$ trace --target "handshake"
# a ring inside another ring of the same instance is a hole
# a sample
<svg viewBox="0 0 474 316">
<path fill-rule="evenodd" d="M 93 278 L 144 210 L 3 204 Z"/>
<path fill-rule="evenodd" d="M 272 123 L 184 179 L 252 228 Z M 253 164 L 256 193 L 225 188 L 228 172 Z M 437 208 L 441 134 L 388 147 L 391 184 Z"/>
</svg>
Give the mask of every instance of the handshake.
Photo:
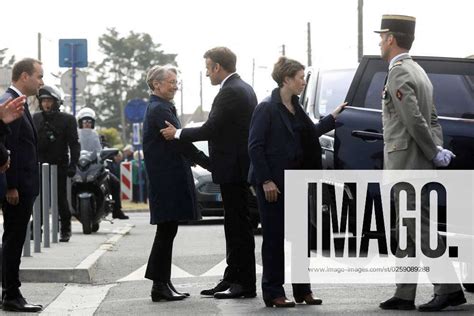
<svg viewBox="0 0 474 316">
<path fill-rule="evenodd" d="M 454 153 L 449 150 L 445 149 L 440 146 L 437 146 L 438 151 L 436 155 L 433 159 L 433 162 L 436 167 L 447 167 L 450 163 L 452 158 L 455 158 L 456 156 Z"/>
</svg>

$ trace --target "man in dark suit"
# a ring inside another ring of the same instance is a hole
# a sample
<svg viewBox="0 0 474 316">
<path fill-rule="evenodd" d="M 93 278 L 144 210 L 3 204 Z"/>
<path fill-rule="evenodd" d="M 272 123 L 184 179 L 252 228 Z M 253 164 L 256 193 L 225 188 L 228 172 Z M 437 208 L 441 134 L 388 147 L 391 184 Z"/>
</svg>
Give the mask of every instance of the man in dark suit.
<svg viewBox="0 0 474 316">
<path fill-rule="evenodd" d="M 2 288 L 3 310 L 22 312 L 36 312 L 42 309 L 41 305 L 28 304 L 19 290 L 21 283 L 19 279 L 19 269 L 23 244 L 25 239 L 27 227 L 32 211 L 33 203 L 39 192 L 39 174 L 37 154 L 37 135 L 26 101 L 24 107 L 24 112 L 21 118 L 9 124 L 10 133 L 6 138 L 5 144 L 10 153 L 10 167 L 6 172 L 7 189 L 3 209 L 4 222 L 2 268 Z M 7 90 L 2 99 L 36 95 L 43 84 L 43 71 L 41 63 L 34 59 L 28 58 L 20 61 L 15 64 L 12 71 L 12 84 Z"/>
<path fill-rule="evenodd" d="M 176 138 L 186 141 L 208 140 L 213 181 L 220 185 L 225 210 L 224 225 L 226 240 L 227 267 L 224 273 L 223 280 L 211 289 L 202 291 L 201 295 L 212 295 L 216 298 L 229 298 L 252 297 L 256 296 L 255 256 L 254 251 L 255 246 L 253 232 L 250 220 L 248 205 L 248 189 L 247 176 L 249 167 L 248 144 L 248 136 L 251 117 L 257 102 L 256 96 L 251 86 L 244 82 L 236 72 L 236 56 L 231 50 L 225 47 L 217 47 L 207 51 L 204 55 L 207 71 L 206 75 L 210 78 L 212 85 L 221 85 L 221 89 L 215 98 L 207 121 L 201 127 L 176 130 L 174 126 L 167 122 L 168 127 L 161 130 L 162 135 L 169 140 Z"/>
</svg>

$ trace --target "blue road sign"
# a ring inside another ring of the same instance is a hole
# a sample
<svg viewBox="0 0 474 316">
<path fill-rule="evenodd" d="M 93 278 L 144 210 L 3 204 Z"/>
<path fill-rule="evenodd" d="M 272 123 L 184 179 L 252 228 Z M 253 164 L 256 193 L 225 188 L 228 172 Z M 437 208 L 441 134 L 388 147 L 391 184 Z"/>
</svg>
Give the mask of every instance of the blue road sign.
<svg viewBox="0 0 474 316">
<path fill-rule="evenodd" d="M 82 68 L 88 66 L 87 45 L 87 39 L 59 39 L 59 67 L 75 67 Z"/>
<path fill-rule="evenodd" d="M 124 111 L 126 117 L 129 122 L 134 123 L 138 123 L 143 122 L 147 105 L 147 104 L 144 100 L 136 98 L 129 101 L 125 107 Z"/>
</svg>

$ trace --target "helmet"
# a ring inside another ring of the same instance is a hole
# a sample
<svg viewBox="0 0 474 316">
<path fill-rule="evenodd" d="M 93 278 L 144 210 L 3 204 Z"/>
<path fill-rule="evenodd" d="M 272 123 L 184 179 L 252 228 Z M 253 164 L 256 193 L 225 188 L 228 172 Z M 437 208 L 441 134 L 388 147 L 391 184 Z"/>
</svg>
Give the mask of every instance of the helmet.
<svg viewBox="0 0 474 316">
<path fill-rule="evenodd" d="M 54 104 L 52 110 L 53 111 L 59 111 L 59 107 L 63 104 L 63 102 L 60 91 L 56 88 L 54 86 L 50 86 L 44 85 L 39 91 L 37 97 L 40 102 L 39 101 L 39 106 L 42 111 L 44 111 L 41 104 L 41 100 L 48 98 L 54 100 Z"/>
<path fill-rule="evenodd" d="M 77 117 L 79 128 L 83 128 L 83 124 L 82 124 L 84 119 L 88 119 L 92 120 L 92 128 L 96 127 L 95 126 L 96 115 L 94 111 L 90 108 L 84 107 L 77 113 Z"/>
</svg>

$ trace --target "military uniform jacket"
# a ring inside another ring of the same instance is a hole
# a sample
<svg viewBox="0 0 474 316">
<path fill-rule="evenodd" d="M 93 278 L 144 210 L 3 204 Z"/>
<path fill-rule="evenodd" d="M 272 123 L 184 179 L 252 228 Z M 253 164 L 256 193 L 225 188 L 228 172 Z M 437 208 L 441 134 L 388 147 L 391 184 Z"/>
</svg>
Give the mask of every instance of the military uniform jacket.
<svg viewBox="0 0 474 316">
<path fill-rule="evenodd" d="M 433 169 L 434 165 L 432 161 L 437 152 L 436 145 L 443 146 L 442 131 L 437 119 L 437 115 L 433 99 L 433 87 L 426 73 L 410 56 L 406 55 L 394 64 L 389 71 L 382 97 L 384 146 L 384 169 L 394 170 L 407 169 Z"/>
</svg>

